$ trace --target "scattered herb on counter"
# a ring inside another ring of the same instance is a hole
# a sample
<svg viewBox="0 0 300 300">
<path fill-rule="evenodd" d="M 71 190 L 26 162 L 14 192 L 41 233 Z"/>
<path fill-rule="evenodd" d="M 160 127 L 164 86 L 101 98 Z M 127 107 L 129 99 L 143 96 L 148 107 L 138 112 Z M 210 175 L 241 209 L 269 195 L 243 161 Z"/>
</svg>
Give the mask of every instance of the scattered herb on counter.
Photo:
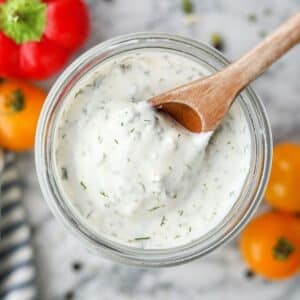
<svg viewBox="0 0 300 300">
<path fill-rule="evenodd" d="M 250 278 L 249 279 L 254 277 L 255 275 L 255 273 L 251 270 L 250 269 L 246 271 L 245 274 L 246 278 Z"/>
<path fill-rule="evenodd" d="M 63 180 L 68 180 L 68 173 L 67 168 L 63 167 L 61 169 L 61 175 Z"/>
<path fill-rule="evenodd" d="M 132 128 L 130 131 L 130 133 L 133 133 L 135 130 L 135 128 Z"/>
<path fill-rule="evenodd" d="M 265 30 L 261 30 L 258 32 L 258 36 L 262 38 L 266 37 L 267 36 L 267 32 Z"/>
<path fill-rule="evenodd" d="M 190 225 L 189 230 L 190 233 L 192 231 L 192 227 Z"/>
<path fill-rule="evenodd" d="M 179 216 L 182 216 L 184 212 L 183 210 L 178 210 Z"/>
<path fill-rule="evenodd" d="M 114 141 L 116 144 L 120 144 L 119 143 L 117 139 L 114 139 Z"/>
<path fill-rule="evenodd" d="M 191 14 L 193 12 L 194 8 L 193 4 L 191 0 L 182 0 L 182 8 L 184 12 L 184 13 L 189 14 Z"/>
<path fill-rule="evenodd" d="M 173 238 L 176 239 L 177 239 L 181 237 L 180 235 L 177 235 Z"/>
<path fill-rule="evenodd" d="M 74 262 L 72 265 L 72 269 L 76 272 L 77 272 L 81 271 L 83 266 L 81 262 Z"/>
<path fill-rule="evenodd" d="M 210 38 L 210 42 L 213 47 L 220 51 L 223 51 L 224 49 L 224 42 L 220 34 L 218 33 L 213 33 Z"/>
<path fill-rule="evenodd" d="M 264 15 L 266 16 L 270 16 L 272 14 L 272 10 L 269 8 L 265 8 L 263 12 Z"/>
<path fill-rule="evenodd" d="M 66 293 L 64 297 L 65 300 L 73 300 L 75 296 L 74 292 L 72 291 L 70 291 Z"/>
<path fill-rule="evenodd" d="M 253 23 L 257 21 L 257 15 L 253 13 L 252 13 L 248 15 L 247 18 L 249 22 L 253 22 Z"/>
<path fill-rule="evenodd" d="M 83 183 L 85 182 L 81 181 L 80 184 L 85 191 L 87 188 L 87 186 Z"/>
</svg>

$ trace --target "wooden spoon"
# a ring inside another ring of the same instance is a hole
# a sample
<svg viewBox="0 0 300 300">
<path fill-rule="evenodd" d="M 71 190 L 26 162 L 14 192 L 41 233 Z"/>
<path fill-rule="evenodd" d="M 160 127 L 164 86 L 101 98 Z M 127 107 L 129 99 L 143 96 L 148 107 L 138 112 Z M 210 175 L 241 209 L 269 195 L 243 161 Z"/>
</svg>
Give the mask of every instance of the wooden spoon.
<svg viewBox="0 0 300 300">
<path fill-rule="evenodd" d="M 300 12 L 289 19 L 275 31 L 261 42 L 253 49 L 236 61 L 217 73 L 207 77 L 199 79 L 181 86 L 149 99 L 151 105 L 168 113 L 180 123 L 192 132 L 205 132 L 214 131 L 226 114 L 232 103 L 240 92 L 251 82 L 266 70 L 266 69 L 300 41 Z"/>
</svg>

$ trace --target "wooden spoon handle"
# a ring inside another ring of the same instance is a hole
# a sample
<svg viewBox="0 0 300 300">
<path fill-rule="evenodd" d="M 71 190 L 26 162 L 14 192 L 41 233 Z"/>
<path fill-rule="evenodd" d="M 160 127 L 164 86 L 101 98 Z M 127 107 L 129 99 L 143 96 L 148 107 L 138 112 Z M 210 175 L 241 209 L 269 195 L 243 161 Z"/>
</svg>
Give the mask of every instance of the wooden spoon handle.
<svg viewBox="0 0 300 300">
<path fill-rule="evenodd" d="M 227 68 L 223 70 L 226 80 L 234 79 L 236 86 L 239 89 L 235 92 L 238 93 L 252 81 L 265 71 L 267 68 L 298 43 L 300 42 L 300 12 L 290 18 L 271 34 L 250 51 Z"/>
</svg>

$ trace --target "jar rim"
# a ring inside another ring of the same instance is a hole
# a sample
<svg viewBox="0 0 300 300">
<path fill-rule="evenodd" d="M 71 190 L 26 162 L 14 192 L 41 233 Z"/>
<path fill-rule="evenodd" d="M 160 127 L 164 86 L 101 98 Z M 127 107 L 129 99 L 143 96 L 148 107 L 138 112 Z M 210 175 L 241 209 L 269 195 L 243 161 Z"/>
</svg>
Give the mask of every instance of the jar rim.
<svg viewBox="0 0 300 300">
<path fill-rule="evenodd" d="M 78 220 L 66 212 L 63 200 L 55 187 L 55 183 L 51 169 L 53 127 L 55 112 L 59 102 L 66 98 L 65 94 L 93 67 L 101 63 L 106 59 L 121 53 L 138 49 L 157 48 L 183 53 L 194 56 L 198 59 L 204 59 L 205 54 L 212 60 L 211 64 L 215 71 L 226 66 L 229 62 L 219 51 L 203 43 L 181 36 L 164 33 L 149 33 L 145 32 L 125 35 L 108 40 L 90 49 L 73 62 L 60 76 L 49 93 L 41 113 L 36 134 L 35 159 L 37 173 L 42 192 L 52 211 L 66 226 L 92 250 L 97 253 L 101 252 L 115 260 L 132 265 L 158 267 L 176 265 L 195 259 L 208 253 L 231 239 L 239 232 L 256 210 L 263 196 L 270 172 L 272 155 L 272 139 L 270 125 L 263 104 L 251 87 L 247 87 L 241 94 L 243 104 L 248 111 L 253 127 L 249 127 L 253 135 L 255 151 L 255 156 L 251 158 L 252 173 L 248 175 L 249 185 L 245 191 L 246 180 L 243 188 L 243 192 L 236 201 L 244 205 L 242 212 L 238 206 L 229 219 L 224 218 L 222 222 L 206 234 L 195 241 L 182 246 L 167 249 L 149 250 L 128 247 L 122 244 L 110 241 L 93 233 Z M 249 199 L 241 199 L 242 196 Z M 234 218 L 234 224 L 230 225 Z"/>
</svg>

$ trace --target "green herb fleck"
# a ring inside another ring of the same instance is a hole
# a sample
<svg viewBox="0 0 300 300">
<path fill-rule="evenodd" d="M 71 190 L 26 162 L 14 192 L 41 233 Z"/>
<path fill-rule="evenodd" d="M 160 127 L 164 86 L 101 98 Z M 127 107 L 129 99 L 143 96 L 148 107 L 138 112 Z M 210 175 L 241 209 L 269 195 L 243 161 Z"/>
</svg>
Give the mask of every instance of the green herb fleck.
<svg viewBox="0 0 300 300">
<path fill-rule="evenodd" d="M 294 252 L 295 248 L 291 242 L 285 238 L 284 237 L 280 237 L 275 245 L 272 250 L 273 254 L 273 257 L 278 260 L 283 261 L 285 260 Z"/>
<path fill-rule="evenodd" d="M 192 227 L 190 225 L 189 230 L 190 233 L 192 231 Z"/>
<path fill-rule="evenodd" d="M 138 183 L 142 186 L 142 187 L 145 193 L 146 189 L 145 185 L 141 182 Z"/>
<path fill-rule="evenodd" d="M 74 98 L 78 97 L 83 91 L 82 89 L 79 89 L 75 95 Z"/>
<path fill-rule="evenodd" d="M 190 170 L 191 170 L 191 166 L 190 165 L 185 163 L 185 166 Z"/>
<path fill-rule="evenodd" d="M 163 226 L 165 224 L 166 218 L 167 217 L 163 216 L 160 223 L 160 226 Z"/>
<path fill-rule="evenodd" d="M 94 210 L 92 210 L 86 215 L 86 219 L 90 219 L 88 218 L 93 214 Z"/>
<path fill-rule="evenodd" d="M 154 211 L 162 207 L 158 206 L 154 206 L 156 207 L 153 207 L 147 210 L 150 212 Z"/>
<path fill-rule="evenodd" d="M 132 67 L 130 66 L 132 65 L 123 63 L 119 65 L 121 66 L 120 67 L 123 72 L 128 70 Z"/>
<path fill-rule="evenodd" d="M 130 131 L 130 133 L 133 133 L 135 130 L 135 128 L 132 128 Z"/>
<path fill-rule="evenodd" d="M 191 0 L 182 0 L 182 7 L 183 11 L 187 14 L 191 14 L 192 13 L 194 9 L 193 4 Z"/>
<path fill-rule="evenodd" d="M 257 20 L 257 15 L 253 13 L 250 13 L 247 17 L 247 18 L 249 22 L 256 22 Z"/>
<path fill-rule="evenodd" d="M 63 167 L 61 169 L 62 178 L 63 180 L 67 180 L 68 179 L 68 175 L 67 168 Z"/>
<path fill-rule="evenodd" d="M 114 139 L 115 143 L 118 144 L 119 144 L 118 140 L 116 139 Z"/>
<path fill-rule="evenodd" d="M 137 241 L 148 240 L 152 238 L 150 237 L 137 237 L 133 239 L 135 240 L 133 241 Z"/>
<path fill-rule="evenodd" d="M 83 183 L 85 182 L 81 181 L 80 184 L 85 191 L 87 188 L 87 186 Z"/>
<path fill-rule="evenodd" d="M 180 235 L 177 235 L 173 238 L 176 239 L 180 238 Z"/>
<path fill-rule="evenodd" d="M 182 216 L 184 212 L 183 210 L 178 210 L 179 216 Z"/>
<path fill-rule="evenodd" d="M 109 196 L 103 191 L 99 193 L 104 197 L 109 198 Z"/>
</svg>

